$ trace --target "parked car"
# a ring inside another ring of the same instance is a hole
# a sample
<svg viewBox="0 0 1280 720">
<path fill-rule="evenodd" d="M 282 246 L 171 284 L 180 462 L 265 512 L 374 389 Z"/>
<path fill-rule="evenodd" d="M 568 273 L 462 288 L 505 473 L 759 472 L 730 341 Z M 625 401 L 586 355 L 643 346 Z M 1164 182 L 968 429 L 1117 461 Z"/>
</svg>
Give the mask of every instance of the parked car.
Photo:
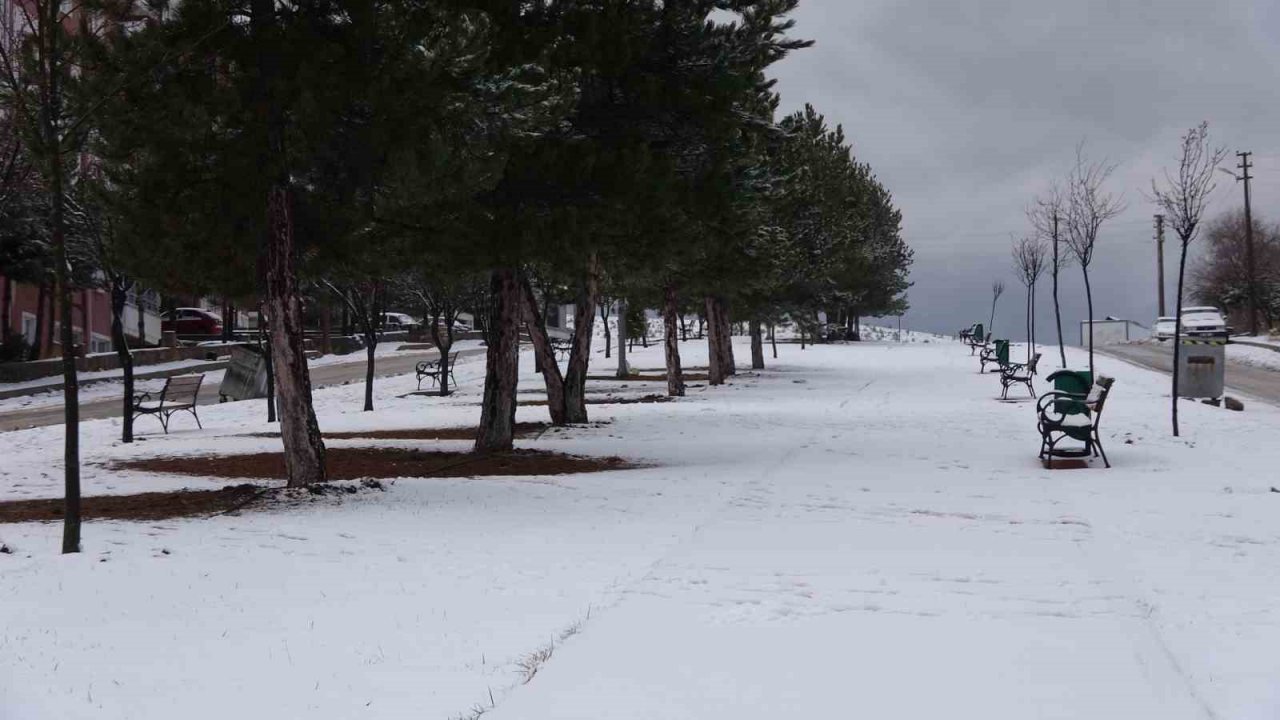
<svg viewBox="0 0 1280 720">
<path fill-rule="evenodd" d="M 469 323 L 461 320 L 454 321 L 453 328 L 455 333 L 462 333 L 471 332 L 473 328 Z"/>
<path fill-rule="evenodd" d="M 205 309 L 185 307 L 187 308 L 176 308 L 162 317 L 161 331 L 173 331 L 180 335 L 220 335 L 223 330 L 223 321 L 219 315 Z"/>
<path fill-rule="evenodd" d="M 1152 337 L 1159 341 L 1165 341 L 1173 338 L 1175 334 L 1176 317 L 1158 317 L 1153 326 Z"/>
<path fill-rule="evenodd" d="M 383 316 L 383 328 L 388 331 L 407 330 L 420 327 L 422 323 L 410 315 L 398 312 L 386 312 Z"/>
<path fill-rule="evenodd" d="M 1183 336 L 1225 336 L 1229 331 L 1224 316 L 1217 308 L 1205 306 L 1184 308 L 1181 314 Z"/>
</svg>

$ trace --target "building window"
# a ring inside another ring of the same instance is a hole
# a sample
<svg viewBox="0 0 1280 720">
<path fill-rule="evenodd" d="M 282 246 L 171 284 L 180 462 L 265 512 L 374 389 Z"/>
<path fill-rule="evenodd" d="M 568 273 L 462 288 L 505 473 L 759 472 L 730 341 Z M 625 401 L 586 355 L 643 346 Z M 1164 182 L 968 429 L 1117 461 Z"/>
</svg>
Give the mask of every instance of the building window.
<svg viewBox="0 0 1280 720">
<path fill-rule="evenodd" d="M 21 333 L 28 345 L 34 345 L 36 341 L 37 327 L 37 318 L 33 313 L 22 312 Z"/>
<path fill-rule="evenodd" d="M 113 344 L 110 338 L 93 332 L 90 344 L 89 353 L 107 353 L 113 351 Z"/>
</svg>

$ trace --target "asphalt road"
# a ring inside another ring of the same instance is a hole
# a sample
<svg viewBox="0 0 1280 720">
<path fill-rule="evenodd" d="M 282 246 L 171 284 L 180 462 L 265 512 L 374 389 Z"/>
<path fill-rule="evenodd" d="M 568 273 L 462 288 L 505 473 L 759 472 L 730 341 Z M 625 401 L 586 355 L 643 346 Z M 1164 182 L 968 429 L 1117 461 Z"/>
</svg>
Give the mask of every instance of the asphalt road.
<svg viewBox="0 0 1280 720">
<path fill-rule="evenodd" d="M 353 362 L 314 366 L 310 369 L 311 381 L 314 388 L 319 388 L 364 380 L 366 365 L 363 354 L 353 355 Z M 0 413 L 0 432 L 58 424 L 64 421 L 63 408 L 59 405 Z M 385 356 L 377 358 L 375 365 L 375 376 L 381 377 L 411 373 L 419 361 L 436 357 L 439 353 L 428 351 L 402 355 Z M 86 420 L 119 417 L 122 411 L 122 402 L 120 397 L 80 403 L 80 418 Z M 217 382 L 201 386 L 197 405 L 217 404 L 219 399 Z M 473 349 L 459 352 L 459 358 L 483 353 L 484 349 Z"/>
<path fill-rule="evenodd" d="M 1280 372 L 1228 361 L 1225 378 L 1227 389 L 1275 404 L 1280 404 Z M 1138 365 L 1170 374 L 1172 373 L 1172 345 L 1168 343 L 1131 343 L 1096 347 L 1098 352 L 1128 361 Z"/>
</svg>

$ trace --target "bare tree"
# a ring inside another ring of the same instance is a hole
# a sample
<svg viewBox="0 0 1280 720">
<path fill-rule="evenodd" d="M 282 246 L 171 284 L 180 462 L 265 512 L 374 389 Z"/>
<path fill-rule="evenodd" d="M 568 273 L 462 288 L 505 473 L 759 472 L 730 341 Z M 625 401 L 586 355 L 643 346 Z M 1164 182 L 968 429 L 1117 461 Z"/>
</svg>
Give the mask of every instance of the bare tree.
<svg viewBox="0 0 1280 720">
<path fill-rule="evenodd" d="M 373 390 L 375 374 L 376 351 L 384 321 L 384 300 L 385 290 L 383 281 L 379 278 L 367 278 L 338 285 L 328 279 L 321 281 L 335 296 L 339 298 L 359 323 L 366 350 L 366 366 L 365 393 L 363 411 L 373 411 Z"/>
<path fill-rule="evenodd" d="M 1203 227 L 1204 250 L 1189 268 L 1188 295 L 1199 304 L 1215 305 L 1237 313 L 1248 313 L 1249 289 L 1256 286 L 1258 297 L 1257 309 L 1268 329 L 1276 320 L 1280 286 L 1280 224 L 1264 221 L 1254 214 L 1247 220 L 1242 209 L 1235 209 L 1206 221 Z M 1254 273 L 1250 272 L 1246 221 L 1253 223 L 1254 251 Z M 1251 286 L 1251 276 L 1258 279 Z"/>
<path fill-rule="evenodd" d="M 1063 224 L 1066 215 L 1064 196 L 1059 186 L 1055 183 L 1050 186 L 1046 194 L 1035 198 L 1032 205 L 1027 211 L 1028 217 L 1037 234 L 1048 246 L 1048 267 L 1052 280 L 1052 291 L 1061 367 L 1066 368 L 1065 347 L 1063 336 L 1061 312 L 1059 298 L 1059 277 L 1062 270 L 1069 265 L 1071 257 L 1063 248 L 1064 241 Z"/>
<path fill-rule="evenodd" d="M 1013 244 L 1013 261 L 1020 281 L 1027 291 L 1026 306 L 1027 360 L 1030 361 L 1035 350 L 1035 291 L 1036 285 L 1047 267 L 1047 249 L 1045 244 L 1039 237 L 1022 237 Z"/>
<path fill-rule="evenodd" d="M 988 326 L 988 331 L 993 334 L 994 319 L 997 301 L 1004 292 L 1005 288 L 1003 281 L 994 281 L 991 286 L 992 294 L 992 307 L 990 320 Z"/>
<path fill-rule="evenodd" d="M 1215 188 L 1214 172 L 1226 156 L 1226 149 L 1222 147 L 1215 148 L 1210 145 L 1207 122 L 1202 122 L 1182 135 L 1177 170 L 1173 174 L 1165 168 L 1162 182 L 1152 179 L 1152 200 L 1164 213 L 1168 223 L 1180 240 L 1180 251 L 1174 345 L 1174 370 L 1172 380 L 1171 419 L 1173 436 L 1179 436 L 1178 412 L 1179 380 L 1177 369 L 1180 359 L 1184 278 L 1189 244 L 1198 236 L 1207 200 Z"/>
<path fill-rule="evenodd" d="M 1094 372 L 1093 310 L 1089 268 L 1093 260 L 1097 241 L 1102 225 L 1119 214 L 1126 208 L 1121 196 L 1113 195 L 1104 188 L 1117 166 L 1104 161 L 1091 161 L 1086 157 L 1083 143 L 1076 149 L 1076 163 L 1068 177 L 1067 188 L 1067 210 L 1066 237 L 1068 246 L 1081 268 L 1085 285 L 1089 325 L 1088 342 L 1089 368 L 1091 376 Z"/>
</svg>

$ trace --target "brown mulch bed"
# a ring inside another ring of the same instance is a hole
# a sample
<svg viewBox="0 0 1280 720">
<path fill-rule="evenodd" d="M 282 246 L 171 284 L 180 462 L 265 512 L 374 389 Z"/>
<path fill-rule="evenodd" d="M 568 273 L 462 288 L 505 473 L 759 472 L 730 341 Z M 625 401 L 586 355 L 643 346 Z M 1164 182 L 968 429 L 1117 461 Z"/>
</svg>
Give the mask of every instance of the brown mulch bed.
<svg viewBox="0 0 1280 720">
<path fill-rule="evenodd" d="M 400 448 L 334 447 L 326 450 L 326 467 L 329 480 L 349 480 L 367 478 L 510 476 L 551 475 L 596 472 L 631 468 L 635 465 L 617 457 L 583 457 L 545 451 L 523 450 L 494 453 L 448 452 Z M 241 479 L 286 479 L 283 452 L 185 457 L 162 457 L 116 462 L 109 465 L 110 469 Z"/>
<path fill-rule="evenodd" d="M 326 453 L 329 480 L 348 480 L 373 478 L 517 476 L 574 474 L 636 468 L 640 465 L 615 457 L 585 457 L 542 451 L 522 450 L 500 453 L 434 452 L 393 448 L 329 448 Z M 113 496 L 95 496 L 82 498 L 82 518 L 86 520 L 117 520 L 150 521 L 182 517 L 209 516 L 228 513 L 273 500 L 299 498 L 286 489 L 239 483 L 216 490 L 185 490 Z M 258 453 L 240 455 L 151 458 L 112 463 L 107 468 L 210 477 L 261 480 L 285 480 L 283 453 Z M 0 524 L 11 523 L 57 521 L 63 518 L 63 501 L 59 499 L 0 501 Z M 358 486 L 321 483 L 307 487 L 313 495 L 358 493 Z M 366 480 L 365 486 L 378 489 L 382 487 L 376 480 Z"/>
<path fill-rule="evenodd" d="M 624 405 L 629 404 L 641 404 L 670 402 L 674 399 L 669 396 L 652 394 L 639 397 L 630 397 L 626 398 L 608 397 L 587 398 L 584 404 L 591 405 L 618 404 Z M 517 406 L 546 406 L 549 401 L 543 399 L 539 400 L 530 400 L 518 401 Z"/>
<path fill-rule="evenodd" d="M 667 381 L 666 375 L 647 375 L 634 373 L 624 377 L 619 377 L 612 375 L 591 375 L 587 377 L 588 380 L 603 381 L 607 381 L 611 380 L 624 382 L 629 381 L 640 381 L 663 382 Z M 683 373 L 683 379 L 686 382 L 701 381 L 708 381 L 710 376 L 705 373 Z"/>
<path fill-rule="evenodd" d="M 323 432 L 324 439 L 364 439 L 387 440 L 473 440 L 476 436 L 476 428 L 464 426 L 443 428 L 417 428 L 339 432 Z M 516 423 L 514 430 L 515 438 L 525 438 L 532 437 L 552 426 L 548 423 L 529 423 Z M 253 433 L 246 437 L 279 437 L 279 433 Z"/>
<path fill-rule="evenodd" d="M 222 490 L 158 492 L 129 495 L 85 497 L 81 502 L 82 518 L 86 520 L 128 520 L 147 521 L 231 511 L 252 501 L 267 489 L 248 484 L 226 486 Z M 0 523 L 36 522 L 61 520 L 63 516 L 63 499 L 40 499 L 0 502 Z"/>
</svg>

